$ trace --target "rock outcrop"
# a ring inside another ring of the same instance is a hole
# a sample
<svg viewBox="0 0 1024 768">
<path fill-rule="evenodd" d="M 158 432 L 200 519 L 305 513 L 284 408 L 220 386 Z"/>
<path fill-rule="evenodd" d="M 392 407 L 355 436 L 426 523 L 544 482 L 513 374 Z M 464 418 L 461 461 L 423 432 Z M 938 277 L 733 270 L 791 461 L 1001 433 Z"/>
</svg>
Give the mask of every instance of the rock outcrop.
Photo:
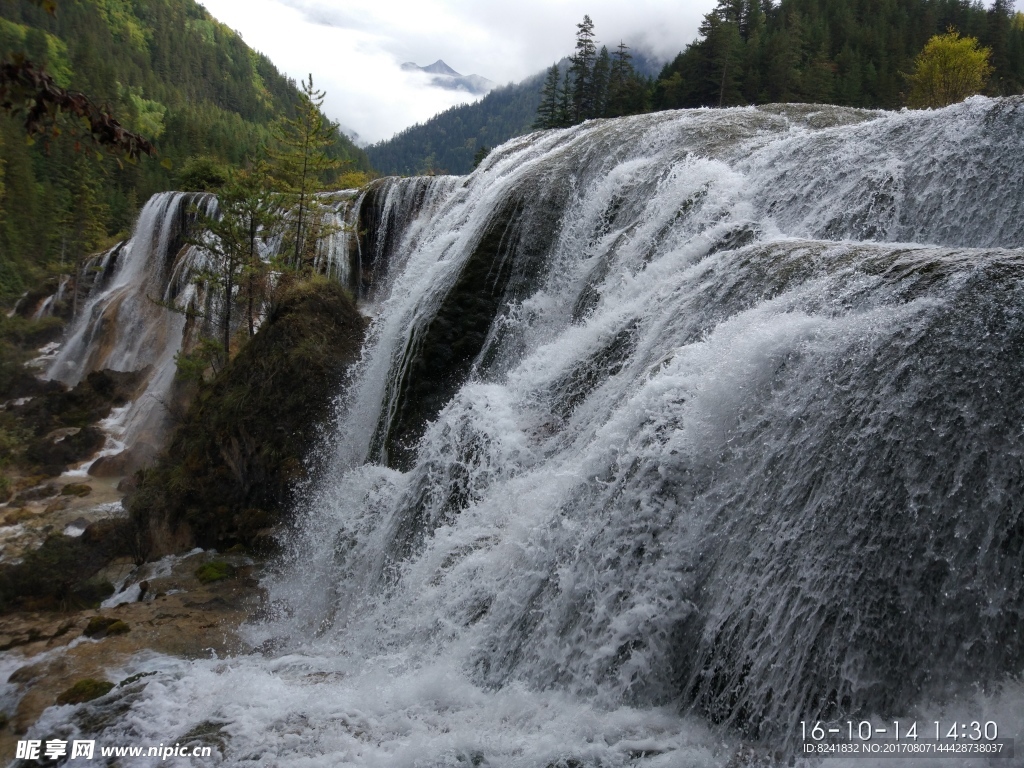
<svg viewBox="0 0 1024 768">
<path fill-rule="evenodd" d="M 332 406 L 348 368 L 358 357 L 366 323 L 341 285 L 322 279 L 313 279 L 290 286 L 257 334 L 211 383 L 204 386 L 173 433 L 166 451 L 151 468 L 137 475 L 137 487 L 124 499 L 133 523 L 137 526 L 150 558 L 198 546 L 224 549 L 239 543 L 258 550 L 272 547 L 270 535 L 288 507 L 292 488 L 314 470 L 306 455 L 317 427 L 332 417 Z"/>
</svg>

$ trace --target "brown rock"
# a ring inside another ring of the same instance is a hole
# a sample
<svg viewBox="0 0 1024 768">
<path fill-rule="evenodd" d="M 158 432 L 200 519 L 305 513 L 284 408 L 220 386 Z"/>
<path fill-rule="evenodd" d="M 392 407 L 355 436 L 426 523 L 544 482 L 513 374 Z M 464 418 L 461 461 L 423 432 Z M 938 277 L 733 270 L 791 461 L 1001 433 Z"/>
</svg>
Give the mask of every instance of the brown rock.
<svg viewBox="0 0 1024 768">
<path fill-rule="evenodd" d="M 123 451 L 117 454 L 108 456 L 102 456 L 94 461 L 87 471 L 90 476 L 106 478 L 122 476 L 126 474 L 125 468 L 130 458 L 128 451 Z"/>
</svg>

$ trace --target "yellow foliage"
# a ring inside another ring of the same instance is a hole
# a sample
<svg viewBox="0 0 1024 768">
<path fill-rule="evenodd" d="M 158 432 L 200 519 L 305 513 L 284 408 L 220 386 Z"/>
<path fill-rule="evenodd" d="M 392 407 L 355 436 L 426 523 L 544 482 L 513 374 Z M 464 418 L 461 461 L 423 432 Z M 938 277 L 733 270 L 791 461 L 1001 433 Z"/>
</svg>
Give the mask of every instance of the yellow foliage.
<svg viewBox="0 0 1024 768">
<path fill-rule="evenodd" d="M 943 107 L 956 103 L 982 91 L 994 68 L 990 65 L 991 48 L 979 48 L 978 39 L 971 37 L 961 37 L 955 29 L 951 29 L 945 34 L 932 37 L 915 60 L 914 73 L 907 77 L 911 85 L 911 92 L 908 98 L 908 105 L 915 108 Z"/>
<path fill-rule="evenodd" d="M 369 183 L 370 179 L 369 175 L 365 172 L 361 171 L 351 171 L 339 175 L 336 186 L 340 189 L 357 189 Z"/>
</svg>

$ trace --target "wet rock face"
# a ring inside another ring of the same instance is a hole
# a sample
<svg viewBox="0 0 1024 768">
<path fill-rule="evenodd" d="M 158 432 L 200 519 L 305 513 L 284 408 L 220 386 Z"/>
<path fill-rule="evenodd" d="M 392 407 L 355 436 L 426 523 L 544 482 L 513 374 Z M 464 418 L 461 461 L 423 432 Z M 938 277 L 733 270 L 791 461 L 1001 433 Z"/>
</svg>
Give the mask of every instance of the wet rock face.
<svg viewBox="0 0 1024 768">
<path fill-rule="evenodd" d="M 201 545 L 225 549 L 239 542 L 251 546 L 268 539 L 266 532 L 281 521 L 294 484 L 306 476 L 310 468 L 304 461 L 317 426 L 331 417 L 332 407 L 348 366 L 358 358 L 365 322 L 341 286 L 321 279 L 292 287 L 255 337 L 211 384 L 198 394 L 165 452 L 152 468 L 141 473 L 138 487 L 125 499 L 132 518 L 145 537 L 150 557 Z"/>
<path fill-rule="evenodd" d="M 88 459 L 103 447 L 105 440 L 103 432 L 94 425 L 110 415 L 113 409 L 124 405 L 136 397 L 149 375 L 149 371 L 125 372 L 104 370 L 93 372 L 71 390 L 57 382 L 40 382 L 28 401 L 18 405 L 9 405 L 7 411 L 32 436 L 24 452 L 24 459 L 41 474 L 53 477 L 61 474 L 70 465 Z"/>
<path fill-rule="evenodd" d="M 123 587 L 125 594 L 139 596 L 103 609 L 60 613 L 16 613 L 0 616 L 0 648 L 19 663 L 4 681 L 15 688 L 9 709 L 0 712 L 0 752 L 13 755 L 13 742 L 35 722 L 44 709 L 60 701 L 81 706 L 81 716 L 104 713 L 105 703 L 149 681 L 149 676 L 116 674 L 129 659 L 146 649 L 187 659 L 247 650 L 234 629 L 260 608 L 262 598 L 256 579 L 256 564 L 246 555 L 198 553 L 140 567 L 129 575 Z M 232 570 L 232 576 L 205 583 L 194 574 L 209 563 L 226 563 Z M 91 642 L 72 643 L 83 636 L 91 638 Z M 68 694 L 77 686 L 84 696 Z M 94 699 L 97 704 L 87 705 L 87 699 Z"/>
<path fill-rule="evenodd" d="M 405 470 L 411 466 L 417 443 L 427 423 L 435 417 L 475 370 L 485 377 L 495 362 L 492 349 L 497 346 L 494 336 L 498 319 L 517 301 L 530 294 L 535 288 L 558 217 L 545 208 L 527 210 L 524 201 L 513 196 L 494 213 L 457 279 L 441 300 L 436 311 L 410 342 L 405 352 L 404 370 L 395 414 L 390 421 L 379 425 L 375 443 L 389 466 Z"/>
<path fill-rule="evenodd" d="M 101 569 L 117 557 L 137 558 L 134 531 L 124 520 L 105 520 L 90 524 L 80 536 L 50 535 L 40 547 L 27 553 L 20 563 L 0 565 L 0 613 L 15 610 L 76 610 L 96 605 L 113 591 L 113 585 L 100 574 Z"/>
</svg>

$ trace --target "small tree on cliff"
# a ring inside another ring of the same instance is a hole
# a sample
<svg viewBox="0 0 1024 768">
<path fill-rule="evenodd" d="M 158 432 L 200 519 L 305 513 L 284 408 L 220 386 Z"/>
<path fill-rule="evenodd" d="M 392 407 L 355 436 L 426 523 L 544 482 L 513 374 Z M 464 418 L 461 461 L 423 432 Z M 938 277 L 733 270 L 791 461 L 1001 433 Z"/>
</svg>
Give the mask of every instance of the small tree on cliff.
<svg viewBox="0 0 1024 768">
<path fill-rule="evenodd" d="M 246 317 L 250 336 L 255 334 L 255 320 L 262 303 L 266 265 L 261 257 L 260 244 L 277 231 L 282 219 L 280 197 L 269 191 L 265 166 L 258 164 L 251 170 L 234 173 L 218 194 L 218 211 L 216 215 L 200 215 L 200 235 L 191 241 L 206 252 L 208 259 L 207 267 L 197 272 L 196 279 L 215 292 L 220 306 L 217 321 L 224 362 L 230 358 L 230 341 L 234 306 L 241 293 L 246 298 Z"/>
<path fill-rule="evenodd" d="M 325 93 L 314 88 L 312 74 L 307 81 L 303 81 L 296 117 L 282 119 L 276 126 L 277 148 L 271 151 L 271 174 L 279 190 L 285 195 L 292 241 L 291 267 L 298 270 L 316 247 L 316 238 L 310 236 L 316 228 L 309 223 L 319 219 L 322 210 L 316 195 L 323 190 L 323 178 L 326 173 L 338 169 L 341 163 L 327 153 L 336 140 L 335 127 L 321 112 Z"/>
<path fill-rule="evenodd" d="M 971 37 L 962 37 L 951 27 L 946 34 L 932 37 L 915 60 L 914 72 L 907 77 L 912 86 L 907 105 L 917 108 L 942 107 L 959 102 L 972 95 L 981 92 L 993 70 L 990 60 L 991 48 L 979 48 L 978 39 Z"/>
</svg>

